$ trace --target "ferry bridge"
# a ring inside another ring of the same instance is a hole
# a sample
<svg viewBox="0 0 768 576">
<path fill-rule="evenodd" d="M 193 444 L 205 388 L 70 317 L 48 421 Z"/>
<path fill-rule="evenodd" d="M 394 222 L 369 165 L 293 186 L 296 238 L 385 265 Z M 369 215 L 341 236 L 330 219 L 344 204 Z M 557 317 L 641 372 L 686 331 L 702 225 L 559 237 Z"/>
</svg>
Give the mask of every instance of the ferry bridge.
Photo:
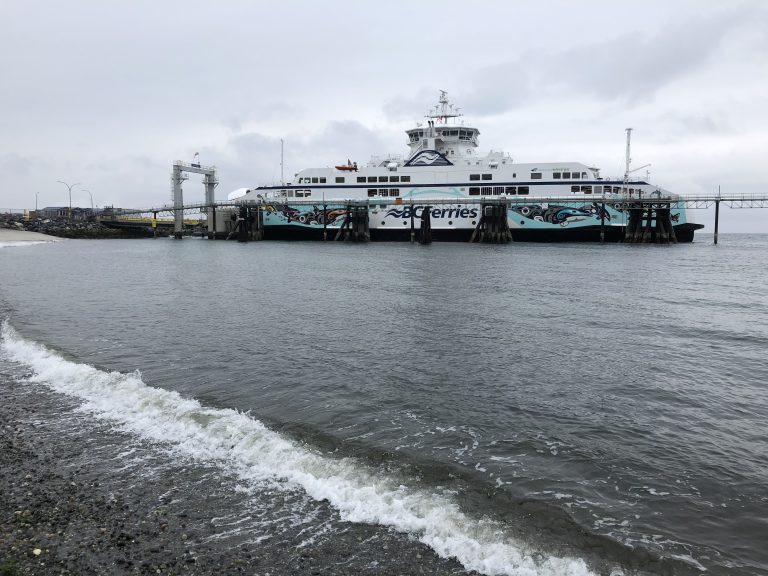
<svg viewBox="0 0 768 576">
<path fill-rule="evenodd" d="M 337 239 L 368 240 L 368 207 L 375 205 L 380 206 L 480 206 L 482 215 L 471 241 L 507 242 L 511 239 L 506 217 L 508 208 L 533 204 L 553 204 L 596 203 L 604 209 L 606 204 L 624 211 L 627 215 L 627 221 L 623 223 L 625 242 L 644 243 L 651 241 L 666 243 L 676 241 L 669 217 L 670 209 L 705 209 L 715 205 L 714 244 L 718 243 L 719 213 L 721 204 L 733 209 L 768 208 L 768 194 L 718 194 L 665 197 L 654 195 L 645 197 L 629 196 L 555 196 L 543 197 L 523 196 L 498 198 L 486 197 L 451 199 L 370 198 L 362 201 L 329 200 L 322 203 L 315 200 L 290 199 L 290 206 L 321 206 L 325 209 L 337 207 L 346 209 L 348 216 L 340 229 L 333 228 Z M 183 204 L 176 187 L 178 173 L 174 169 L 174 203 L 144 208 L 124 209 L 101 220 L 106 225 L 123 226 L 131 222 L 127 219 L 139 215 L 151 216 L 142 226 L 149 222 L 153 229 L 157 230 L 158 214 L 171 214 L 174 218 L 174 236 L 181 239 L 185 221 L 182 215 L 186 212 L 206 213 L 208 238 L 237 236 L 241 240 L 263 238 L 263 212 L 275 205 L 287 203 L 287 199 L 281 197 L 245 201 L 241 199 L 216 202 L 212 200 L 215 175 L 206 174 L 206 202 Z M 236 225 L 228 235 L 216 228 L 216 210 L 228 210 L 235 215 Z M 422 217 L 420 224 L 420 241 L 431 237 L 428 211 L 426 211 L 426 223 Z M 415 239 L 415 222 L 411 216 L 411 241 Z M 601 219 L 601 241 L 606 223 Z M 324 224 L 324 239 L 329 238 Z"/>
</svg>

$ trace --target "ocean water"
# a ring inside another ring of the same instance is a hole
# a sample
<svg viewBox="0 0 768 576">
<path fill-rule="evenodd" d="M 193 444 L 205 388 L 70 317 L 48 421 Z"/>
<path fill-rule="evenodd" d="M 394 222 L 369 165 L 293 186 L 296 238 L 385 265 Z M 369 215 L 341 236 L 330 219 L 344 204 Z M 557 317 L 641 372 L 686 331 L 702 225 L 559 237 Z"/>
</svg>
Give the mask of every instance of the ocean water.
<svg viewBox="0 0 768 576">
<path fill-rule="evenodd" d="M 209 517 L 219 519 L 209 545 L 238 548 L 297 533 L 294 546 L 312 548 L 363 526 L 381 536 L 361 541 L 336 573 L 392 573 L 384 561 L 371 562 L 367 547 L 381 546 L 382 538 L 396 537 L 444 560 L 443 573 L 518 574 L 768 574 L 768 235 L 722 235 L 718 247 L 704 234 L 692 244 L 672 246 L 517 244 L 498 246 L 454 244 L 232 243 L 201 240 L 70 241 L 0 249 L 2 334 L 0 392 L 18 383 L 61 402 L 62 418 L 77 412 L 78 442 L 108 426 L 159 449 L 151 458 L 190 462 L 206 472 L 195 479 L 195 490 L 218 494 L 229 485 L 231 498 L 217 498 Z M 155 463 L 154 481 L 174 486 L 185 482 Z M 268 503 L 275 494 L 282 494 L 279 508 Z"/>
</svg>

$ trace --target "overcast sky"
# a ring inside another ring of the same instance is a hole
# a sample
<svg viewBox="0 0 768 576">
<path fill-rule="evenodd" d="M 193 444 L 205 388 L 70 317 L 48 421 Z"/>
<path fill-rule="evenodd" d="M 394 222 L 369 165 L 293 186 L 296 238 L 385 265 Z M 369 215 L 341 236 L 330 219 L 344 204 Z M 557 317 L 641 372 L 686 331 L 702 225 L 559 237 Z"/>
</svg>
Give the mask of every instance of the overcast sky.
<svg viewBox="0 0 768 576">
<path fill-rule="evenodd" d="M 68 204 L 67 188 L 56 181 L 82 182 L 97 205 L 146 206 L 169 202 L 171 164 L 176 159 L 191 161 L 194 153 L 219 169 L 218 199 L 234 189 L 279 181 L 281 138 L 285 140 L 285 175 L 307 167 L 335 165 L 350 158 L 362 164 L 375 154 L 407 152 L 404 131 L 421 119 L 443 88 L 465 114 L 465 122 L 480 129 L 480 152 L 503 149 L 519 162 L 577 161 L 601 167 L 604 177 L 623 173 L 625 127 L 633 127 L 633 165 L 651 164 L 650 181 L 679 194 L 716 193 L 768 193 L 768 2 L 757 0 L 536 1 L 482 1 L 296 2 L 51 1 L 1 0 L 0 13 L 0 208 L 34 208 L 36 192 L 41 206 Z M 768 232 L 768 209 L 721 212 L 721 230 Z M 203 187 L 194 174 L 184 186 L 185 201 L 203 201 Z M 74 188 L 74 205 L 90 206 L 90 196 Z M 696 211 L 692 218 L 711 226 L 711 214 Z"/>
</svg>

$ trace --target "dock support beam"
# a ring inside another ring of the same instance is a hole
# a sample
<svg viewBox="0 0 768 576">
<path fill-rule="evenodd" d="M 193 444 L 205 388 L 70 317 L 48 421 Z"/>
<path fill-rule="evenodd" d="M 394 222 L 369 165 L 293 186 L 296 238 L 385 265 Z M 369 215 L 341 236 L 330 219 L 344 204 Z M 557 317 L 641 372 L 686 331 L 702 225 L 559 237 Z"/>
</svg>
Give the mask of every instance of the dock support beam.
<svg viewBox="0 0 768 576">
<path fill-rule="evenodd" d="M 716 246 L 718 242 L 719 220 L 719 209 L 720 201 L 716 199 L 715 204 L 715 211 L 714 234 L 714 243 Z"/>
<path fill-rule="evenodd" d="M 215 172 L 215 166 L 202 166 L 196 163 L 191 164 L 176 160 L 173 165 L 171 178 L 173 198 L 174 228 L 173 236 L 180 240 L 183 235 L 183 216 L 184 208 L 182 186 L 183 181 L 188 179 L 187 173 L 196 173 L 204 175 L 205 197 L 205 204 L 209 207 L 205 209 L 208 222 L 208 234 L 215 232 L 215 222 L 213 205 L 215 201 L 214 194 L 215 187 L 218 183 Z"/>
<path fill-rule="evenodd" d="M 424 206 L 422 211 L 420 228 L 419 239 L 419 244 L 430 244 L 432 241 L 431 218 L 431 206 Z"/>
<path fill-rule="evenodd" d="M 601 212 L 600 217 L 601 215 L 600 236 L 600 243 L 604 243 L 605 239 L 605 233 L 604 229 L 605 225 L 605 214 L 606 216 L 605 208 L 605 204 L 604 200 L 601 204 Z"/>
<path fill-rule="evenodd" d="M 411 203 L 410 208 L 410 242 L 413 243 L 415 242 L 415 226 L 414 219 L 415 221 L 414 210 L 415 208 L 413 203 Z"/>
<path fill-rule="evenodd" d="M 212 234 L 215 238 L 216 227 L 215 220 L 215 209 L 214 205 L 215 201 L 214 193 L 215 187 L 217 183 L 215 173 L 205 173 L 203 182 L 205 189 L 205 204 L 210 207 L 206 209 L 207 215 L 208 232 L 209 238 Z"/>
<path fill-rule="evenodd" d="M 174 238 L 181 239 L 183 235 L 183 202 L 182 183 L 186 176 L 182 174 L 181 167 L 179 164 L 175 163 L 173 166 L 172 178 L 174 213 Z"/>
</svg>

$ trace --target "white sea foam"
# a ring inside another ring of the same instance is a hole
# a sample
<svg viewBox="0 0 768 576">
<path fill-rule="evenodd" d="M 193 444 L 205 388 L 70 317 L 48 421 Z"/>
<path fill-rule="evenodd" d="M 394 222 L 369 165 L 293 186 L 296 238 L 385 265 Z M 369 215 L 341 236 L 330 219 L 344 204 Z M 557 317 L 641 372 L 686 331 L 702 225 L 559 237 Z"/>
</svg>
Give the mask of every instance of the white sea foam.
<svg viewBox="0 0 768 576">
<path fill-rule="evenodd" d="M 380 524 L 415 536 L 441 556 L 455 558 L 467 569 L 490 575 L 586 575 L 591 573 L 583 560 L 542 555 L 505 535 L 503 526 L 495 521 L 474 519 L 463 513 L 452 496 L 408 487 L 351 459 L 326 457 L 270 430 L 251 416 L 233 410 L 206 408 L 194 399 L 184 398 L 175 392 L 148 386 L 142 381 L 140 373 L 126 374 L 102 371 L 88 365 L 71 362 L 39 344 L 22 338 L 6 320 L 2 325 L 2 351 L 12 360 L 30 367 L 35 374 L 28 380 L 83 400 L 83 408 L 98 418 L 117 423 L 121 428 L 148 439 L 169 444 L 181 455 L 217 464 L 235 473 L 246 483 L 268 483 L 293 489 L 300 486 L 311 498 L 328 501 L 346 521 Z"/>
</svg>

